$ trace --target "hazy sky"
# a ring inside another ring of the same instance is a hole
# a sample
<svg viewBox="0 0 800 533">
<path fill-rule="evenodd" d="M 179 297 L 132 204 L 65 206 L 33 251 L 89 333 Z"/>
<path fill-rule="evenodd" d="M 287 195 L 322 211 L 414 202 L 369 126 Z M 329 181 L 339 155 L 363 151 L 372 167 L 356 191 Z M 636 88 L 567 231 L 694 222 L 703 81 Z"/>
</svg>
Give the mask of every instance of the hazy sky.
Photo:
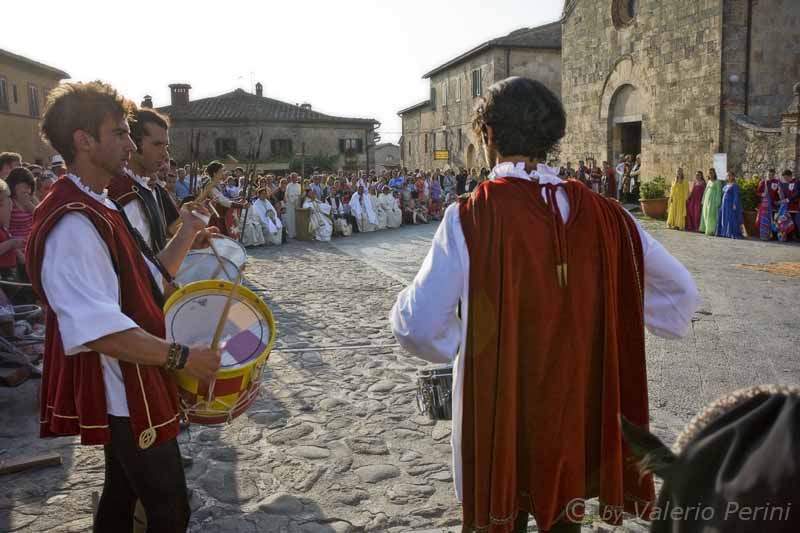
<svg viewBox="0 0 800 533">
<path fill-rule="evenodd" d="M 564 0 L 450 0 L 316 0 L 252 1 L 238 0 L 194 1 L 174 0 L 121 2 L 29 0 L 15 4 L 0 33 L 0 47 L 67 71 L 76 80 L 103 79 L 138 103 L 146 93 L 152 95 L 156 106 L 169 104 L 169 83 L 183 82 L 192 84 L 191 99 L 217 95 L 239 88 L 252 91 L 255 81 L 263 83 L 265 95 L 292 103 L 310 102 L 315 110 L 334 115 L 374 118 L 381 122 L 382 140 L 395 142 L 401 133 L 398 110 L 428 98 L 428 82 L 420 77 L 429 70 L 483 42 L 522 27 L 531 27 L 559 19 Z"/>
</svg>

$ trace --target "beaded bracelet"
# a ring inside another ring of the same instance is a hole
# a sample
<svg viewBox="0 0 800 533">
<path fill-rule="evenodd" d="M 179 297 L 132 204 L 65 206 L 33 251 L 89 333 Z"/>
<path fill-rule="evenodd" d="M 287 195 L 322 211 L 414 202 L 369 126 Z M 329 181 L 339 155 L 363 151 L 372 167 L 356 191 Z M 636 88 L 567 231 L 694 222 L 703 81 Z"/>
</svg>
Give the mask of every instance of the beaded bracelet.
<svg viewBox="0 0 800 533">
<path fill-rule="evenodd" d="M 184 368 L 188 360 L 189 356 L 189 347 L 184 345 L 180 345 L 180 352 L 178 360 L 175 368 L 179 370 Z"/>
<path fill-rule="evenodd" d="M 172 343 L 169 348 L 167 360 L 164 366 L 167 370 L 176 370 L 179 362 L 180 356 L 181 345 L 176 343 Z"/>
</svg>

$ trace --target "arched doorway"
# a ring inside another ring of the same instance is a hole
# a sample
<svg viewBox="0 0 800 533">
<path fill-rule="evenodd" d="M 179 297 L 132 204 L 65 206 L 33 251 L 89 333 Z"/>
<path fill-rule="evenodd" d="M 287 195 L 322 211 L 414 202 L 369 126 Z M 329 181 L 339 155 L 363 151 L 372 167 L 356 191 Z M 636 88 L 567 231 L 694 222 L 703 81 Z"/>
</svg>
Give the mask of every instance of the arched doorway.
<svg viewBox="0 0 800 533">
<path fill-rule="evenodd" d="M 609 161 L 615 164 L 625 155 L 635 156 L 641 154 L 642 142 L 642 106 L 639 91 L 632 85 L 626 84 L 619 87 L 615 92 L 610 103 L 608 117 L 608 138 L 609 142 L 608 151 Z"/>
<path fill-rule="evenodd" d="M 467 168 L 470 169 L 476 167 L 476 150 L 473 144 L 468 145 L 466 160 Z"/>
</svg>

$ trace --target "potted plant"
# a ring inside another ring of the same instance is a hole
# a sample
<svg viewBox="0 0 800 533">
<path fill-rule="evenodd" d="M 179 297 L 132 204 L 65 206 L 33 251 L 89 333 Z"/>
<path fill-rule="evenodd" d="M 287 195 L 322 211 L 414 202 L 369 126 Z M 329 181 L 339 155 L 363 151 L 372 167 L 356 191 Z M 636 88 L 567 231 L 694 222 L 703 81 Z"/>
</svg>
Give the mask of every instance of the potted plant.
<svg viewBox="0 0 800 533">
<path fill-rule="evenodd" d="M 759 176 L 754 176 L 748 179 L 743 179 L 738 181 L 743 212 L 743 219 L 745 228 L 748 236 L 757 236 L 759 231 L 757 220 L 757 212 L 759 201 L 757 190 L 760 180 Z"/>
<path fill-rule="evenodd" d="M 657 177 L 649 181 L 642 183 L 640 187 L 640 205 L 644 215 L 656 219 L 665 219 L 667 211 L 668 199 L 666 195 L 667 187 L 664 177 Z"/>
</svg>

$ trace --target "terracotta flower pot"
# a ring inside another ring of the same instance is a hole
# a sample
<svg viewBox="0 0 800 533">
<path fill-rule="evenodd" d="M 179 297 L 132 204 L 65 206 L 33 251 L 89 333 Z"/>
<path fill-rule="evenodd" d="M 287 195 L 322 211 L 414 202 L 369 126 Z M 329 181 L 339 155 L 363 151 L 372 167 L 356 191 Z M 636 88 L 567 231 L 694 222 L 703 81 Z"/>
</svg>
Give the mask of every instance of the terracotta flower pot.
<svg viewBox="0 0 800 533">
<path fill-rule="evenodd" d="M 748 237 L 758 237 L 759 233 L 759 229 L 757 221 L 757 211 L 743 211 L 743 220 L 746 231 Z"/>
<path fill-rule="evenodd" d="M 640 199 L 640 204 L 643 214 L 651 218 L 663 220 L 666 219 L 666 216 L 668 204 L 668 198 L 657 198 L 648 200 Z"/>
</svg>

